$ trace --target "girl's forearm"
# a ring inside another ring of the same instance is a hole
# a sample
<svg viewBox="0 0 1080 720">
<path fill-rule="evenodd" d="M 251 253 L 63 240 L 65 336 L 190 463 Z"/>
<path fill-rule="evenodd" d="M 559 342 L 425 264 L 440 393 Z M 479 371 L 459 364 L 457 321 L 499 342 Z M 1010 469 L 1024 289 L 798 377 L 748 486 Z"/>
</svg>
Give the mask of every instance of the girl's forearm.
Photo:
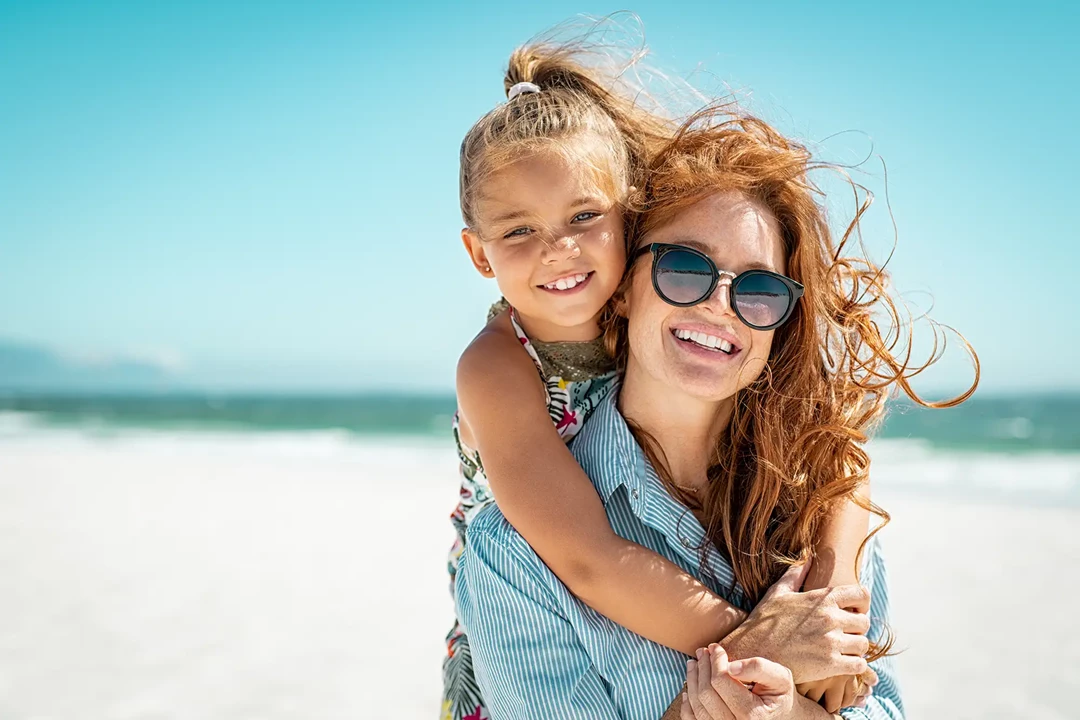
<svg viewBox="0 0 1080 720">
<path fill-rule="evenodd" d="M 702 583 L 678 566 L 654 552 L 613 534 L 613 540 L 605 547 L 591 549 L 588 560 L 578 563 L 577 577 L 561 578 L 580 599 L 594 609 L 639 635 L 688 655 L 693 655 L 697 649 L 719 641 L 739 625 L 747 617 L 743 612 L 712 592 Z"/>
</svg>

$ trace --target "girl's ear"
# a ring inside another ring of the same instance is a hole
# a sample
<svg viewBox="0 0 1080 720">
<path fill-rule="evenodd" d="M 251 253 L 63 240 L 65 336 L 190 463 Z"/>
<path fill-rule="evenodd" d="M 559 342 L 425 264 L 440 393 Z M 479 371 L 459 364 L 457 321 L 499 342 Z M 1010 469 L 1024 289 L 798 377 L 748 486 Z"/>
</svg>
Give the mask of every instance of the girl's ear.
<svg viewBox="0 0 1080 720">
<path fill-rule="evenodd" d="M 496 277 L 487 258 L 484 246 L 478 234 L 473 230 L 469 228 L 463 228 L 461 232 L 461 237 L 464 245 L 475 267 L 480 274 L 488 279 Z"/>
</svg>

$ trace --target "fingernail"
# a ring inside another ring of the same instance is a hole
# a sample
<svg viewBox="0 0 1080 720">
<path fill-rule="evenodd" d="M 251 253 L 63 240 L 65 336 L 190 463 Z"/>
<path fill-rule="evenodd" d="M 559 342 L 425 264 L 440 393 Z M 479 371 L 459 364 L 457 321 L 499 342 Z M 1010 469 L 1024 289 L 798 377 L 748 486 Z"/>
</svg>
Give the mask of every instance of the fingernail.
<svg viewBox="0 0 1080 720">
<path fill-rule="evenodd" d="M 728 673 L 733 676 L 737 676 L 743 671 L 744 667 L 744 663 L 741 661 L 733 661 L 728 664 Z"/>
<path fill-rule="evenodd" d="M 694 670 L 696 667 L 696 661 L 692 659 L 687 662 L 687 670 L 690 671 Z"/>
<path fill-rule="evenodd" d="M 696 653 L 697 660 L 701 660 L 703 658 L 704 650 L 699 648 Z"/>
</svg>

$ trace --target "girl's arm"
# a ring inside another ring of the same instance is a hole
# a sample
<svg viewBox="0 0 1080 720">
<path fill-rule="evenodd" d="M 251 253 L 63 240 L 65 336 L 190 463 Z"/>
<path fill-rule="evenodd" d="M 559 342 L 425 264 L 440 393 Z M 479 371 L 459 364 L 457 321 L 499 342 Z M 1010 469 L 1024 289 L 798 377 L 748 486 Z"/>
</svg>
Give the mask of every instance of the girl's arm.
<svg viewBox="0 0 1080 720">
<path fill-rule="evenodd" d="M 611 528 L 598 493 L 557 432 L 547 412 L 543 386 L 533 362 L 522 349 L 505 314 L 497 318 L 471 343 L 458 364 L 457 384 L 462 440 L 478 450 L 500 511 L 558 577 L 582 601 L 614 621 L 647 638 L 687 654 L 724 637 L 746 616 L 669 560 L 617 535 Z"/>
<path fill-rule="evenodd" d="M 869 531 L 869 511 L 859 506 L 854 499 L 847 499 L 836 506 L 823 520 L 816 537 L 813 561 L 804 585 L 803 590 L 811 590 L 842 585 L 857 584 L 856 566 L 859 550 Z M 870 496 L 870 487 L 868 478 L 854 491 L 868 502 Z"/>
<path fill-rule="evenodd" d="M 852 499 L 846 499 L 825 517 L 816 537 L 813 561 L 802 590 L 811 590 L 842 585 L 858 584 L 856 566 L 859 550 L 869 531 L 869 512 L 860 506 Z M 850 676 L 840 676 L 798 686 L 799 693 L 823 705 L 831 714 L 847 705 L 861 686 Z M 855 491 L 867 501 L 870 497 L 869 480 L 865 480 Z"/>
</svg>

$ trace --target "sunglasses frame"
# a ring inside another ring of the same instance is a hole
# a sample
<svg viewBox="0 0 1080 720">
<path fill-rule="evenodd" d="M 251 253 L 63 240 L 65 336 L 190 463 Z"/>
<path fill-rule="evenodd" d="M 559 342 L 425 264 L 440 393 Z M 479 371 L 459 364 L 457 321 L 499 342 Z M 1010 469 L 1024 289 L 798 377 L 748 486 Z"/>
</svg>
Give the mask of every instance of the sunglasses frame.
<svg viewBox="0 0 1080 720">
<path fill-rule="evenodd" d="M 729 306 L 743 324 L 755 330 L 767 331 L 780 327 L 789 319 L 804 291 L 804 286 L 789 277 L 767 270 L 751 269 L 737 275 L 728 271 L 719 270 L 711 258 L 703 252 L 695 248 L 684 245 L 663 243 L 652 243 L 638 249 L 631 258 L 631 265 L 645 253 L 652 253 L 653 257 L 651 272 L 652 285 L 658 296 L 668 304 L 679 307 L 690 307 L 702 303 L 713 295 L 720 280 L 725 275 L 731 277 L 728 293 Z M 693 302 L 685 303 L 676 302 L 667 297 L 659 288 L 657 270 L 660 259 L 668 253 L 675 250 L 687 252 L 704 260 L 711 272 L 712 277 L 708 291 L 703 294 L 701 298 Z M 745 278 L 754 275 L 764 275 L 778 280 L 788 288 L 792 298 L 783 316 L 775 323 L 765 326 L 754 325 L 744 318 L 734 300 L 735 288 Z"/>
</svg>

